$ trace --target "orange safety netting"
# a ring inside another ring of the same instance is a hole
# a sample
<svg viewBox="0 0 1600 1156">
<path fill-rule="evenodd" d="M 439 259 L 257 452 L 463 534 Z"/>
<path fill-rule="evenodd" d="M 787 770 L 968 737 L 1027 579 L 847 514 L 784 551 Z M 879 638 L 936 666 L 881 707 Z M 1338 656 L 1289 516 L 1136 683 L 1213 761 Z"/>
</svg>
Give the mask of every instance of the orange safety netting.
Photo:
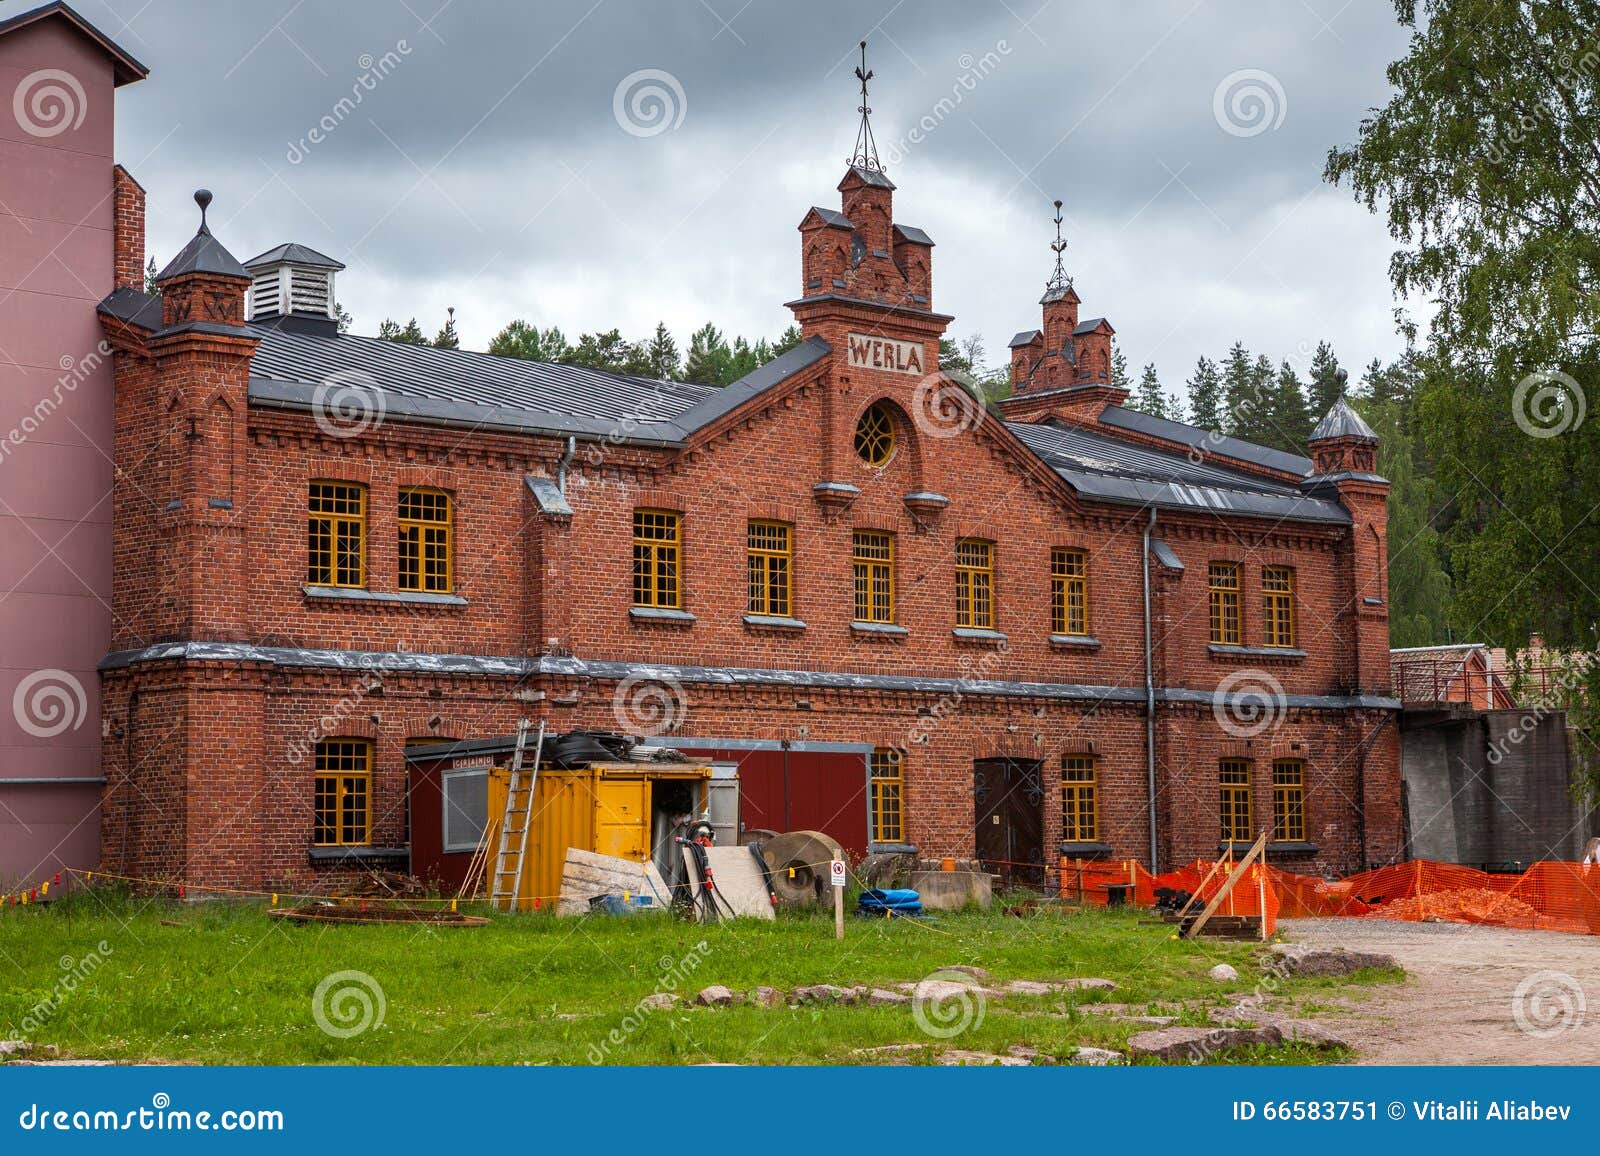
<svg viewBox="0 0 1600 1156">
<path fill-rule="evenodd" d="M 1254 864 L 1223 900 L 1216 914 L 1264 916 L 1268 935 L 1275 931 L 1277 918 L 1346 917 L 1472 923 L 1532 930 L 1549 930 L 1600 935 L 1600 866 L 1563 862 L 1542 862 L 1519 875 L 1495 874 L 1451 864 L 1414 860 L 1331 881 Z M 1116 898 L 1133 905 L 1153 906 L 1158 887 L 1197 894 L 1196 911 L 1220 892 L 1235 863 L 1198 861 L 1154 877 L 1135 860 L 1089 861 L 1063 858 L 1060 862 L 1060 896 L 1105 907 Z"/>
</svg>

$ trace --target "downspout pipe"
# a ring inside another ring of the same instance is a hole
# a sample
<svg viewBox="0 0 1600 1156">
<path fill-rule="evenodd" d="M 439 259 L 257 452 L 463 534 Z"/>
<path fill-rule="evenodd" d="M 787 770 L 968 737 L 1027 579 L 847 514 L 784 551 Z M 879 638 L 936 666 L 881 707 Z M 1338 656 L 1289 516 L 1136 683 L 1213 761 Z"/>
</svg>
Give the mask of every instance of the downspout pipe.
<svg viewBox="0 0 1600 1156">
<path fill-rule="evenodd" d="M 558 462 L 557 473 L 558 490 L 563 499 L 566 499 L 567 487 L 567 470 L 576 453 L 576 437 L 568 435 L 565 452 Z"/>
<path fill-rule="evenodd" d="M 1153 660 L 1152 604 L 1150 567 L 1151 535 L 1156 523 L 1157 511 L 1152 505 L 1142 537 L 1142 576 L 1145 674 L 1145 735 L 1147 786 L 1149 809 L 1149 869 L 1152 874 L 1159 874 L 1155 738 L 1155 690 Z"/>
</svg>

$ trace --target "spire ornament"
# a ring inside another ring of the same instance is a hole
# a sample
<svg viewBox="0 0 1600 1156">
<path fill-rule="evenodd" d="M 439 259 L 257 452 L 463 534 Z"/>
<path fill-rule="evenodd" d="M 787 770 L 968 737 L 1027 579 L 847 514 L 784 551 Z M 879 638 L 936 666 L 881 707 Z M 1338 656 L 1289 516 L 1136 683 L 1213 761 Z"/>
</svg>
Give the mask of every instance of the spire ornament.
<svg viewBox="0 0 1600 1156">
<path fill-rule="evenodd" d="M 848 162 L 852 167 L 878 173 L 885 171 L 878 155 L 870 124 L 871 109 L 868 100 L 868 83 L 876 74 L 866 68 L 866 41 L 860 42 L 861 62 L 855 71 L 855 75 L 861 82 L 861 102 L 858 110 L 862 116 L 853 153 Z"/>
<path fill-rule="evenodd" d="M 1052 275 L 1046 284 L 1046 296 L 1050 297 L 1058 295 L 1063 296 L 1072 289 L 1072 278 L 1066 274 L 1064 266 L 1064 254 L 1067 244 L 1062 235 L 1063 216 L 1061 212 L 1063 202 L 1059 199 L 1054 202 L 1055 211 L 1054 221 L 1056 228 L 1056 236 L 1050 247 L 1055 254 L 1055 267 Z"/>
</svg>

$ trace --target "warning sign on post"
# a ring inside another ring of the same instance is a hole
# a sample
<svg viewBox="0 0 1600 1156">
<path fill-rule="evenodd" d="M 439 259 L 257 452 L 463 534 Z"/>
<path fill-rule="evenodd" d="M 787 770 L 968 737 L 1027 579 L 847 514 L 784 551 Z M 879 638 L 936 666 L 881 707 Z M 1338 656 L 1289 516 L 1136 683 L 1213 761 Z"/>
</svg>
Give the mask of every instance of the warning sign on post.
<svg viewBox="0 0 1600 1156">
<path fill-rule="evenodd" d="M 839 859 L 833 859 L 830 864 L 831 886 L 839 888 L 846 886 L 846 865 L 844 861 Z"/>
</svg>

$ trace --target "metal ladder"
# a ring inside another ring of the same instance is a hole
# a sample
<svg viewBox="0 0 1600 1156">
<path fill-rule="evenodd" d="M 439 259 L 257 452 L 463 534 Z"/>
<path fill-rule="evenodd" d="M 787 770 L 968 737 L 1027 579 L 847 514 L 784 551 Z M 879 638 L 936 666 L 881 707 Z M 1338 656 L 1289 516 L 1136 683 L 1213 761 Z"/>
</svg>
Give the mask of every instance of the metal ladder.
<svg viewBox="0 0 1600 1156">
<path fill-rule="evenodd" d="M 496 865 L 491 880 L 491 903 L 504 910 L 517 910 L 520 898 L 520 883 L 527 846 L 546 725 L 541 720 L 531 771 L 524 786 L 522 771 L 528 721 L 523 719 L 518 722 L 517 739 L 502 819 Z"/>
</svg>

